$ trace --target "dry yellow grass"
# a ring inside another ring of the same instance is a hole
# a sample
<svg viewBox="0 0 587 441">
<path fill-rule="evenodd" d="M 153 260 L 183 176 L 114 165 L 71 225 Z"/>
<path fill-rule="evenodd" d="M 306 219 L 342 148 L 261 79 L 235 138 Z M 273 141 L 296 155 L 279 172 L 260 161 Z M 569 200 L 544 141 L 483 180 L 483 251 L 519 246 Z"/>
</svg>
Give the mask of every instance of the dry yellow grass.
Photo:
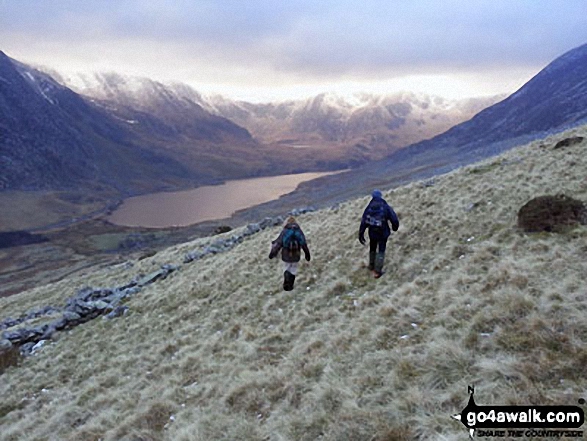
<svg viewBox="0 0 587 441">
<path fill-rule="evenodd" d="M 250 237 L 231 251 L 187 264 L 166 279 L 149 286 L 129 301 L 129 315 L 112 321 L 98 319 L 61 334 L 58 339 L 0 376 L 0 440 L 274 440 L 465 440 L 469 435 L 450 415 L 461 411 L 467 401 L 467 385 L 475 385 L 478 404 L 577 404 L 578 397 L 587 397 L 587 288 L 587 227 L 579 226 L 563 234 L 523 234 L 515 228 L 517 209 L 534 196 L 562 193 L 587 202 L 587 142 L 561 150 L 552 150 L 556 141 L 574 134 L 587 135 L 587 125 L 439 177 L 432 188 L 417 182 L 383 194 L 398 212 L 402 228 L 389 239 L 385 277 L 374 281 L 363 266 L 368 252 L 356 241 L 359 219 L 368 198 L 298 217 L 313 253 L 312 262 L 302 264 L 294 292 L 281 291 L 281 265 L 267 259 L 270 242 L 279 232 L 277 226 Z M 186 253 L 216 237 L 176 246 L 143 260 L 83 274 L 0 301 L 3 318 L 41 305 L 58 305 L 82 286 L 115 286 L 167 263 L 179 264 Z"/>
</svg>

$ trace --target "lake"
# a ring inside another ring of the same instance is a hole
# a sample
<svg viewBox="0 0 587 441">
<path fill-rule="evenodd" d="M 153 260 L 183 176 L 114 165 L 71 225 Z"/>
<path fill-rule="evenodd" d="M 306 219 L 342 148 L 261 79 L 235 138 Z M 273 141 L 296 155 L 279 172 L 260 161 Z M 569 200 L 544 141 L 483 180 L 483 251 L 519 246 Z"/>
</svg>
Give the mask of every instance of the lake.
<svg viewBox="0 0 587 441">
<path fill-rule="evenodd" d="M 222 185 L 204 186 L 185 191 L 154 193 L 125 199 L 122 204 L 106 219 L 111 223 L 122 226 L 133 226 L 155 228 L 162 228 L 178 226 L 186 226 L 205 221 L 221 219 L 230 217 L 234 212 L 276 199 L 295 190 L 300 183 L 340 172 L 306 173 L 228 181 Z"/>
</svg>

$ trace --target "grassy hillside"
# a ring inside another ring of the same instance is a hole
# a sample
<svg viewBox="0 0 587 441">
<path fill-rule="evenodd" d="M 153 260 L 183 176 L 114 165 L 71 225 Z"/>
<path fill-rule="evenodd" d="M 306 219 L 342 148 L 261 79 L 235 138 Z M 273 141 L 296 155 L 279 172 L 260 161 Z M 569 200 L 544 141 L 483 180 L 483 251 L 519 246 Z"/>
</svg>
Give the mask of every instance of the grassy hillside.
<svg viewBox="0 0 587 441">
<path fill-rule="evenodd" d="M 166 279 L 146 287 L 128 301 L 129 314 L 114 320 L 96 319 L 67 332 L 0 376 L 0 440 L 337 440 L 466 440 L 468 435 L 463 426 L 449 417 L 466 406 L 468 385 L 475 385 L 477 404 L 576 404 L 579 397 L 587 397 L 587 289 L 587 226 L 574 227 L 561 234 L 524 234 L 516 228 L 516 212 L 534 196 L 562 193 L 587 202 L 587 142 L 554 151 L 556 141 L 574 134 L 587 135 L 585 126 L 436 178 L 432 186 L 417 182 L 383 194 L 400 216 L 401 228 L 389 240 L 385 277 L 375 281 L 364 266 L 368 251 L 357 242 L 359 218 L 369 198 L 348 201 L 338 207 L 299 216 L 313 254 L 312 263 L 302 263 L 294 292 L 281 291 L 281 263 L 267 259 L 270 242 L 281 228 L 274 227 L 253 235 L 230 251 L 187 264 Z M 83 286 L 116 286 L 168 263 L 179 264 L 187 252 L 216 239 L 202 239 L 167 249 L 149 258 L 91 272 L 0 300 L 1 318 L 16 316 L 34 306 L 59 305 Z"/>
</svg>

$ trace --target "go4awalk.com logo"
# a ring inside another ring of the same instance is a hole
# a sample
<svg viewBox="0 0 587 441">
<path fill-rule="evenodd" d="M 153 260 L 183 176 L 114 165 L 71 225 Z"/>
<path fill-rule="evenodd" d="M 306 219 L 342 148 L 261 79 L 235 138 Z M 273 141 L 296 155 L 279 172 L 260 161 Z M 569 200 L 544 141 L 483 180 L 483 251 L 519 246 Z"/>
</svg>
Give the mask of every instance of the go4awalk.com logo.
<svg viewBox="0 0 587 441">
<path fill-rule="evenodd" d="M 474 399 L 474 388 L 469 386 L 468 391 L 470 396 L 468 404 L 459 414 L 453 415 L 454 419 L 458 420 L 468 429 L 471 439 L 475 436 L 483 437 L 534 438 L 567 438 L 572 437 L 583 438 L 583 431 L 579 430 L 584 423 L 584 412 L 582 408 L 569 405 L 551 406 L 478 406 Z M 581 398 L 577 402 L 581 405 L 585 404 L 585 400 Z"/>
</svg>

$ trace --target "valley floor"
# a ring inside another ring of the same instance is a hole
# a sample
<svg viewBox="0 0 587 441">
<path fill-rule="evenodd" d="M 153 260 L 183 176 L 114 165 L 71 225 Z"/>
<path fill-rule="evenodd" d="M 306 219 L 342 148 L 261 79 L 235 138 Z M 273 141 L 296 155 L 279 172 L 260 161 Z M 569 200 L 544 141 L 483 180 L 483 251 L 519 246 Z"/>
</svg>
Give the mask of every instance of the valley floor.
<svg viewBox="0 0 587 441">
<path fill-rule="evenodd" d="M 465 427 L 451 418 L 468 404 L 467 387 L 474 384 L 477 405 L 577 405 L 578 398 L 587 398 L 587 291 L 587 226 L 571 227 L 561 233 L 525 234 L 516 227 L 518 209 L 534 196 L 562 193 L 587 202 L 587 141 L 561 149 L 552 148 L 560 139 L 577 134 L 587 138 L 587 125 L 434 178 L 433 182 L 417 182 L 383 193 L 399 214 L 401 228 L 389 239 L 385 277 L 375 281 L 364 266 L 368 251 L 356 240 L 359 222 L 367 197 L 298 217 L 312 252 L 312 262 L 302 263 L 294 292 L 283 292 L 281 263 L 267 258 L 271 241 L 279 234 L 280 227 L 267 228 L 229 250 L 183 265 L 185 254 L 213 242 L 217 238 L 204 238 L 170 247 L 151 256 L 77 274 L 0 300 L 1 319 L 46 305 L 60 306 L 81 287 L 117 286 L 168 263 L 182 266 L 166 279 L 145 287 L 128 301 L 129 313 L 114 320 L 96 319 L 64 333 L 0 375 L 0 441 L 33 440 L 339 440 L 467 440 Z"/>
</svg>

